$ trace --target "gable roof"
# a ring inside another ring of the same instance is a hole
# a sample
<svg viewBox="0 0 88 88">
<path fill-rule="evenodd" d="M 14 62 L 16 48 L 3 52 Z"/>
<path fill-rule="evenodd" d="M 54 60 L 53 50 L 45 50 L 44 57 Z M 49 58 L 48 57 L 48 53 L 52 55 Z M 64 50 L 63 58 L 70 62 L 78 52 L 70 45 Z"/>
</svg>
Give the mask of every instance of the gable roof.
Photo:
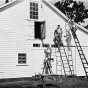
<svg viewBox="0 0 88 88">
<path fill-rule="evenodd" d="M 25 0 L 11 0 L 13 1 L 9 1 L 9 3 L 4 4 L 0 6 L 0 12 L 1 12 L 11 7 L 12 7 L 17 4 Z"/>
<path fill-rule="evenodd" d="M 66 22 L 68 22 L 69 18 L 58 9 L 51 3 L 50 2 L 46 0 L 43 0 L 41 1 L 51 9 L 60 17 Z M 74 22 L 74 24 L 78 29 L 86 34 L 88 34 L 88 30 L 82 26 Z"/>
</svg>

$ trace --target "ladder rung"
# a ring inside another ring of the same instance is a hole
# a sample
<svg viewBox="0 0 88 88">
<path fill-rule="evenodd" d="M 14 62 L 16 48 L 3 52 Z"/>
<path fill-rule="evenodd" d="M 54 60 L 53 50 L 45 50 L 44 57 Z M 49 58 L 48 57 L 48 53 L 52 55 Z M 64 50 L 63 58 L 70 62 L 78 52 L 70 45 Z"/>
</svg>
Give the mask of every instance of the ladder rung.
<svg viewBox="0 0 88 88">
<path fill-rule="evenodd" d="M 85 55 L 83 53 L 79 53 L 81 55 Z"/>
<path fill-rule="evenodd" d="M 82 53 L 84 52 L 81 50 L 77 50 Z"/>
<path fill-rule="evenodd" d="M 75 42 L 79 44 L 79 42 L 76 42 L 75 40 Z"/>
<path fill-rule="evenodd" d="M 65 55 L 65 53 L 63 52 L 61 52 L 61 55 Z"/>
<path fill-rule="evenodd" d="M 61 70 L 56 70 L 59 71 L 63 71 Z"/>
<path fill-rule="evenodd" d="M 85 60 L 85 57 L 82 57 L 80 58 Z"/>
<path fill-rule="evenodd" d="M 87 62 L 85 59 L 82 59 L 83 64 L 84 63 L 88 63 Z"/>
<path fill-rule="evenodd" d="M 87 65 L 87 63 L 82 63 L 85 64 Z"/>
<path fill-rule="evenodd" d="M 84 59 L 82 59 L 82 62 L 87 64 L 86 60 Z"/>
<path fill-rule="evenodd" d="M 65 57 L 67 56 L 63 56 L 61 57 Z"/>
<path fill-rule="evenodd" d="M 63 63 L 67 65 L 69 63 Z"/>
<path fill-rule="evenodd" d="M 67 61 L 68 63 L 68 60 L 64 58 L 63 57 L 62 61 Z"/>
<path fill-rule="evenodd" d="M 69 65 L 72 66 L 74 65 Z"/>
<path fill-rule="evenodd" d="M 59 66 L 63 66 L 61 65 L 56 65 Z"/>
<path fill-rule="evenodd" d="M 81 53 L 83 53 L 83 51 L 81 50 L 77 50 Z"/>
<path fill-rule="evenodd" d="M 67 56 L 71 56 L 73 55 L 69 55 Z"/>
<path fill-rule="evenodd" d="M 54 53 L 58 52 L 60 51 L 57 51 Z"/>
<path fill-rule="evenodd" d="M 61 49 L 59 50 L 65 50 L 63 49 L 65 48 Z"/>
<path fill-rule="evenodd" d="M 84 56 L 83 52 L 80 52 L 79 50 L 79 54 L 83 54 Z"/>
<path fill-rule="evenodd" d="M 65 72 L 69 72 L 71 71 L 67 71 Z"/>
<path fill-rule="evenodd" d="M 63 67 L 66 68 L 70 68 L 68 67 Z"/>
<path fill-rule="evenodd" d="M 57 62 L 63 62 L 61 60 L 57 60 Z"/>
<path fill-rule="evenodd" d="M 57 60 L 57 62 L 63 62 L 61 60 Z"/>
<path fill-rule="evenodd" d="M 74 60 L 70 60 L 68 61 L 72 61 Z"/>
<path fill-rule="evenodd" d="M 84 67 L 84 68 L 88 68 L 88 67 Z"/>
<path fill-rule="evenodd" d="M 77 50 L 80 51 L 84 51 L 82 50 Z"/>
<path fill-rule="evenodd" d="M 84 54 L 79 54 L 82 56 L 84 56 Z"/>
<path fill-rule="evenodd" d="M 76 47 L 78 47 L 78 48 L 82 49 L 80 45 Z"/>
<path fill-rule="evenodd" d="M 61 56 L 57 56 L 55 57 L 59 57 Z"/>
<path fill-rule="evenodd" d="M 77 45 L 79 45 L 79 48 L 80 46 L 79 42 L 76 42 Z"/>
</svg>

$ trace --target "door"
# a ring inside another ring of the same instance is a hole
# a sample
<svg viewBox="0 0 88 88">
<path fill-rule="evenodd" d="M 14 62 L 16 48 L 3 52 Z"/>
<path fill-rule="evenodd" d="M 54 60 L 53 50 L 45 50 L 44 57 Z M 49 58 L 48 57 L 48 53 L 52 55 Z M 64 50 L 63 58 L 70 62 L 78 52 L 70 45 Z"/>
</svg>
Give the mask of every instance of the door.
<svg viewBox="0 0 88 88">
<path fill-rule="evenodd" d="M 45 39 L 45 21 L 41 22 L 38 21 L 36 22 L 35 23 L 34 33 L 35 37 L 34 35 L 35 39 L 41 39 L 41 40 Z"/>
</svg>

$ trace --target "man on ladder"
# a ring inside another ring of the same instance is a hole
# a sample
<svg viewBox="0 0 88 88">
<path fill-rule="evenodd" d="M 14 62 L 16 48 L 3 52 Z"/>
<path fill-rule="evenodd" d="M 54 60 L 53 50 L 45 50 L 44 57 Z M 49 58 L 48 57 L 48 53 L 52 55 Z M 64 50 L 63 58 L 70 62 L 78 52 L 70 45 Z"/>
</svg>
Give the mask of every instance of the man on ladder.
<svg viewBox="0 0 88 88">
<path fill-rule="evenodd" d="M 55 44 L 55 45 L 62 46 L 63 45 L 62 40 L 62 28 L 61 30 L 60 26 L 59 24 L 57 28 L 54 32 L 54 40 L 53 40 Z"/>
<path fill-rule="evenodd" d="M 51 46 L 47 47 L 48 48 L 44 50 L 45 56 L 44 62 L 43 73 L 47 74 L 51 74 L 52 72 L 52 70 L 51 67 L 52 69 L 51 62 L 53 59 L 54 58 L 51 58 L 52 51 L 50 47 Z"/>
<path fill-rule="evenodd" d="M 68 51 L 71 51 L 71 47 L 70 49 L 71 43 L 71 38 L 72 40 L 71 35 L 71 34 L 69 30 L 67 30 L 66 33 L 66 40 Z"/>
</svg>

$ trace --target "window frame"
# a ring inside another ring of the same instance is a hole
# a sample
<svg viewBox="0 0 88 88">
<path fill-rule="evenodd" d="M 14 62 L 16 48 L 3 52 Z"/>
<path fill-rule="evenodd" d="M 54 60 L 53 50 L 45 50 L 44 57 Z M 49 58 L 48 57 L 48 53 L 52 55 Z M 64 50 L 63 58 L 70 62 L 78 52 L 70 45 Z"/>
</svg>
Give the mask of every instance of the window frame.
<svg viewBox="0 0 88 88">
<path fill-rule="evenodd" d="M 30 8 L 30 12 L 29 10 L 30 15 L 30 17 L 29 15 L 30 20 L 38 20 L 39 18 L 39 6 L 38 2 L 31 1 L 30 3 L 29 1 L 30 6 L 29 4 Z"/>
<path fill-rule="evenodd" d="M 25 53 L 18 53 L 18 65 L 26 65 L 27 63 L 27 54 Z"/>
<path fill-rule="evenodd" d="M 44 40 L 46 37 L 46 21 L 35 21 L 34 24 L 34 39 Z M 40 32 L 37 31 L 39 30 L 35 30 L 38 28 L 39 29 L 37 26 L 36 28 L 36 23 L 39 23 L 41 27 L 42 24 L 43 26 L 43 30 L 40 29 L 40 31 Z M 40 35 L 38 34 L 39 32 L 40 34 L 41 30 L 42 32 L 44 35 L 45 36 L 41 36 L 41 34 L 40 37 L 42 37 L 44 38 L 40 38 L 39 37 L 39 36 L 36 36 L 37 35 L 35 34 Z"/>
</svg>

